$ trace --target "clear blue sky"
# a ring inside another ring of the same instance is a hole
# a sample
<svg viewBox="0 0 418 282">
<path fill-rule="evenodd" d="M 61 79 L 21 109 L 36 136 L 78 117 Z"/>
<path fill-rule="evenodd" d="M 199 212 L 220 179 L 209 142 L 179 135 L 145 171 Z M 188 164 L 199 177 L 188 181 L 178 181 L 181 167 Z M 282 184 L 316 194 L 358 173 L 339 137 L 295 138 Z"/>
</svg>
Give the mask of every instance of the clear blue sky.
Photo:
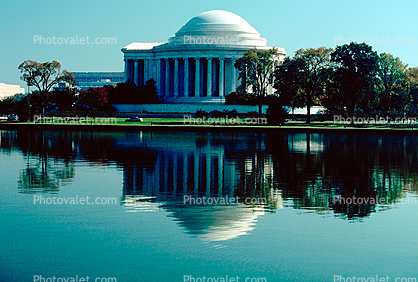
<svg viewBox="0 0 418 282">
<path fill-rule="evenodd" d="M 25 60 L 29 59 L 41 62 L 56 60 L 60 62 L 63 68 L 72 71 L 123 71 L 123 57 L 120 49 L 132 42 L 164 42 L 191 18 L 204 11 L 217 9 L 231 11 L 241 16 L 257 29 L 261 36 L 267 38 L 270 46 L 284 47 L 291 57 L 298 48 L 326 46 L 333 47 L 339 44 L 338 38 L 358 38 L 383 40 L 381 44 L 371 44 L 376 51 L 394 54 L 411 67 L 418 67 L 418 22 L 417 18 L 418 4 L 417 0 L 381 1 L 353 0 L 349 1 L 321 0 L 316 1 L 298 0 L 287 1 L 277 0 L 256 1 L 234 0 L 178 1 L 164 0 L 142 1 L 108 1 L 86 0 L 60 1 L 54 0 L 24 1 L 9 1 L 2 3 L 0 21 L 0 82 L 25 85 L 16 67 Z M 70 37 L 90 37 L 92 41 L 95 37 L 116 38 L 117 43 L 108 45 L 34 44 L 35 36 L 63 38 Z"/>
</svg>

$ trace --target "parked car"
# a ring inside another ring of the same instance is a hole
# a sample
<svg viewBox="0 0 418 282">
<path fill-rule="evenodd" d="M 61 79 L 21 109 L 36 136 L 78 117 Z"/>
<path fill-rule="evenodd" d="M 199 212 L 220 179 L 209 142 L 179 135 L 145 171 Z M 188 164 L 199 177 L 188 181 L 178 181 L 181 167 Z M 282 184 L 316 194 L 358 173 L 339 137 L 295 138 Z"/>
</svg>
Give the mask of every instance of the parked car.
<svg viewBox="0 0 418 282">
<path fill-rule="evenodd" d="M 133 117 L 130 118 L 125 120 L 127 122 L 143 122 L 143 119 L 137 116 Z"/>
</svg>

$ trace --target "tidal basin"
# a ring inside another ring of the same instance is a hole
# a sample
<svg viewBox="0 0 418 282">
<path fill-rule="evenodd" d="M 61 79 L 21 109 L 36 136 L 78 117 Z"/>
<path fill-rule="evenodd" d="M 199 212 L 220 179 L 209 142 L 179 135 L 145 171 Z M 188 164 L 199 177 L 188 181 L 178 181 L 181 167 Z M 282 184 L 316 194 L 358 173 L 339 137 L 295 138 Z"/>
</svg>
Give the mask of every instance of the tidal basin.
<svg viewBox="0 0 418 282">
<path fill-rule="evenodd" d="M 418 196 L 418 137 L 410 136 L 289 133 L 151 132 L 110 132 L 17 130 L 0 132 L 0 281 L 59 281 L 79 281 L 129 281 L 375 281 L 416 281 L 418 274 L 415 266 L 418 259 Z"/>
</svg>

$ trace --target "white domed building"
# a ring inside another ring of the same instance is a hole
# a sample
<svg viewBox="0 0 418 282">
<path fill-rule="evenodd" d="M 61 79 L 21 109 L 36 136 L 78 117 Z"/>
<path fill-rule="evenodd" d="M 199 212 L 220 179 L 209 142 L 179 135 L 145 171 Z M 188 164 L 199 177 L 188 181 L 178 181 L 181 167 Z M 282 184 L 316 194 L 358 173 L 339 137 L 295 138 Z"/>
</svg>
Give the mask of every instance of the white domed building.
<svg viewBox="0 0 418 282">
<path fill-rule="evenodd" d="M 219 10 L 215 10 L 202 13 L 188 21 L 178 32 L 165 43 L 142 43 L 134 42 L 123 48 L 125 67 L 125 79 L 134 81 L 138 85 L 144 85 L 146 81 L 152 78 L 156 81 L 160 99 L 166 103 L 186 103 L 225 102 L 225 96 L 236 90 L 239 85 L 238 73 L 234 66 L 235 60 L 243 56 L 246 51 L 253 48 L 262 49 L 270 49 L 265 38 L 260 37 L 259 33 L 243 18 L 233 13 Z M 279 53 L 279 61 L 283 60 L 286 55 L 285 49 L 276 47 Z"/>
</svg>

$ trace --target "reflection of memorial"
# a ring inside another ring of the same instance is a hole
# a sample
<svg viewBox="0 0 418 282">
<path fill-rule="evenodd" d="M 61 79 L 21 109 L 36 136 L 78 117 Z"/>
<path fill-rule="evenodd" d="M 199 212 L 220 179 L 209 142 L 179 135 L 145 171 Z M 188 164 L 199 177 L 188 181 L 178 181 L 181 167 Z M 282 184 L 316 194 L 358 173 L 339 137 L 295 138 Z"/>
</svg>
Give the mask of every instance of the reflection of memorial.
<svg viewBox="0 0 418 282">
<path fill-rule="evenodd" d="M 290 134 L 288 140 L 288 145 L 289 151 L 297 153 L 312 154 L 319 154 L 325 151 L 327 145 L 323 134 L 316 134 L 298 133 Z"/>
<path fill-rule="evenodd" d="M 130 145 L 124 140 L 119 146 L 126 148 L 139 146 L 157 151 L 157 156 L 153 167 L 144 165 L 141 159 L 138 164 L 124 165 L 123 202 L 128 211 L 153 211 L 161 209 L 171 213 L 178 223 L 190 233 L 205 241 L 220 241 L 229 240 L 246 234 L 253 229 L 259 215 L 264 214 L 266 208 L 282 208 L 281 192 L 270 190 L 268 203 L 259 204 L 258 199 L 253 199 L 255 204 L 251 204 L 252 198 L 243 198 L 243 202 L 247 199 L 249 204 L 240 203 L 224 205 L 204 205 L 188 204 L 183 202 L 183 196 L 190 195 L 197 197 L 212 197 L 217 198 L 242 196 L 238 191 L 242 184 L 249 185 L 243 180 L 255 170 L 262 173 L 261 179 L 271 178 L 272 171 L 271 158 L 262 163 L 260 170 L 256 169 L 257 165 L 257 157 L 248 154 L 242 161 L 244 171 L 241 171 L 241 164 L 236 158 L 228 157 L 228 144 L 232 144 L 246 150 L 248 140 L 224 134 L 222 141 L 208 134 L 184 133 L 175 134 L 153 133 L 140 135 L 137 140 L 129 139 Z"/>
<path fill-rule="evenodd" d="M 247 138 L 237 137 L 231 134 L 222 136 L 222 140 L 209 134 L 185 133 L 168 134 L 164 133 L 140 134 L 135 141 L 134 137 L 129 139 L 130 145 L 124 140 L 116 145 L 126 149 L 130 147 L 132 149 L 139 146 L 144 150 L 153 150 L 157 152 L 154 166 L 144 165 L 144 158 L 136 163 L 124 166 L 124 182 L 123 187 L 124 195 L 136 195 L 140 194 L 151 195 L 163 198 L 179 199 L 184 195 L 215 197 L 236 197 L 252 197 L 258 195 L 244 194 L 240 193 L 241 186 L 253 186 L 252 189 L 261 186 L 265 191 L 270 199 L 270 191 L 273 187 L 273 162 L 271 158 L 249 151 Z M 242 149 L 245 155 L 231 155 L 229 144 Z M 254 178 L 259 179 L 261 183 L 247 183 L 254 174 Z"/>
</svg>

